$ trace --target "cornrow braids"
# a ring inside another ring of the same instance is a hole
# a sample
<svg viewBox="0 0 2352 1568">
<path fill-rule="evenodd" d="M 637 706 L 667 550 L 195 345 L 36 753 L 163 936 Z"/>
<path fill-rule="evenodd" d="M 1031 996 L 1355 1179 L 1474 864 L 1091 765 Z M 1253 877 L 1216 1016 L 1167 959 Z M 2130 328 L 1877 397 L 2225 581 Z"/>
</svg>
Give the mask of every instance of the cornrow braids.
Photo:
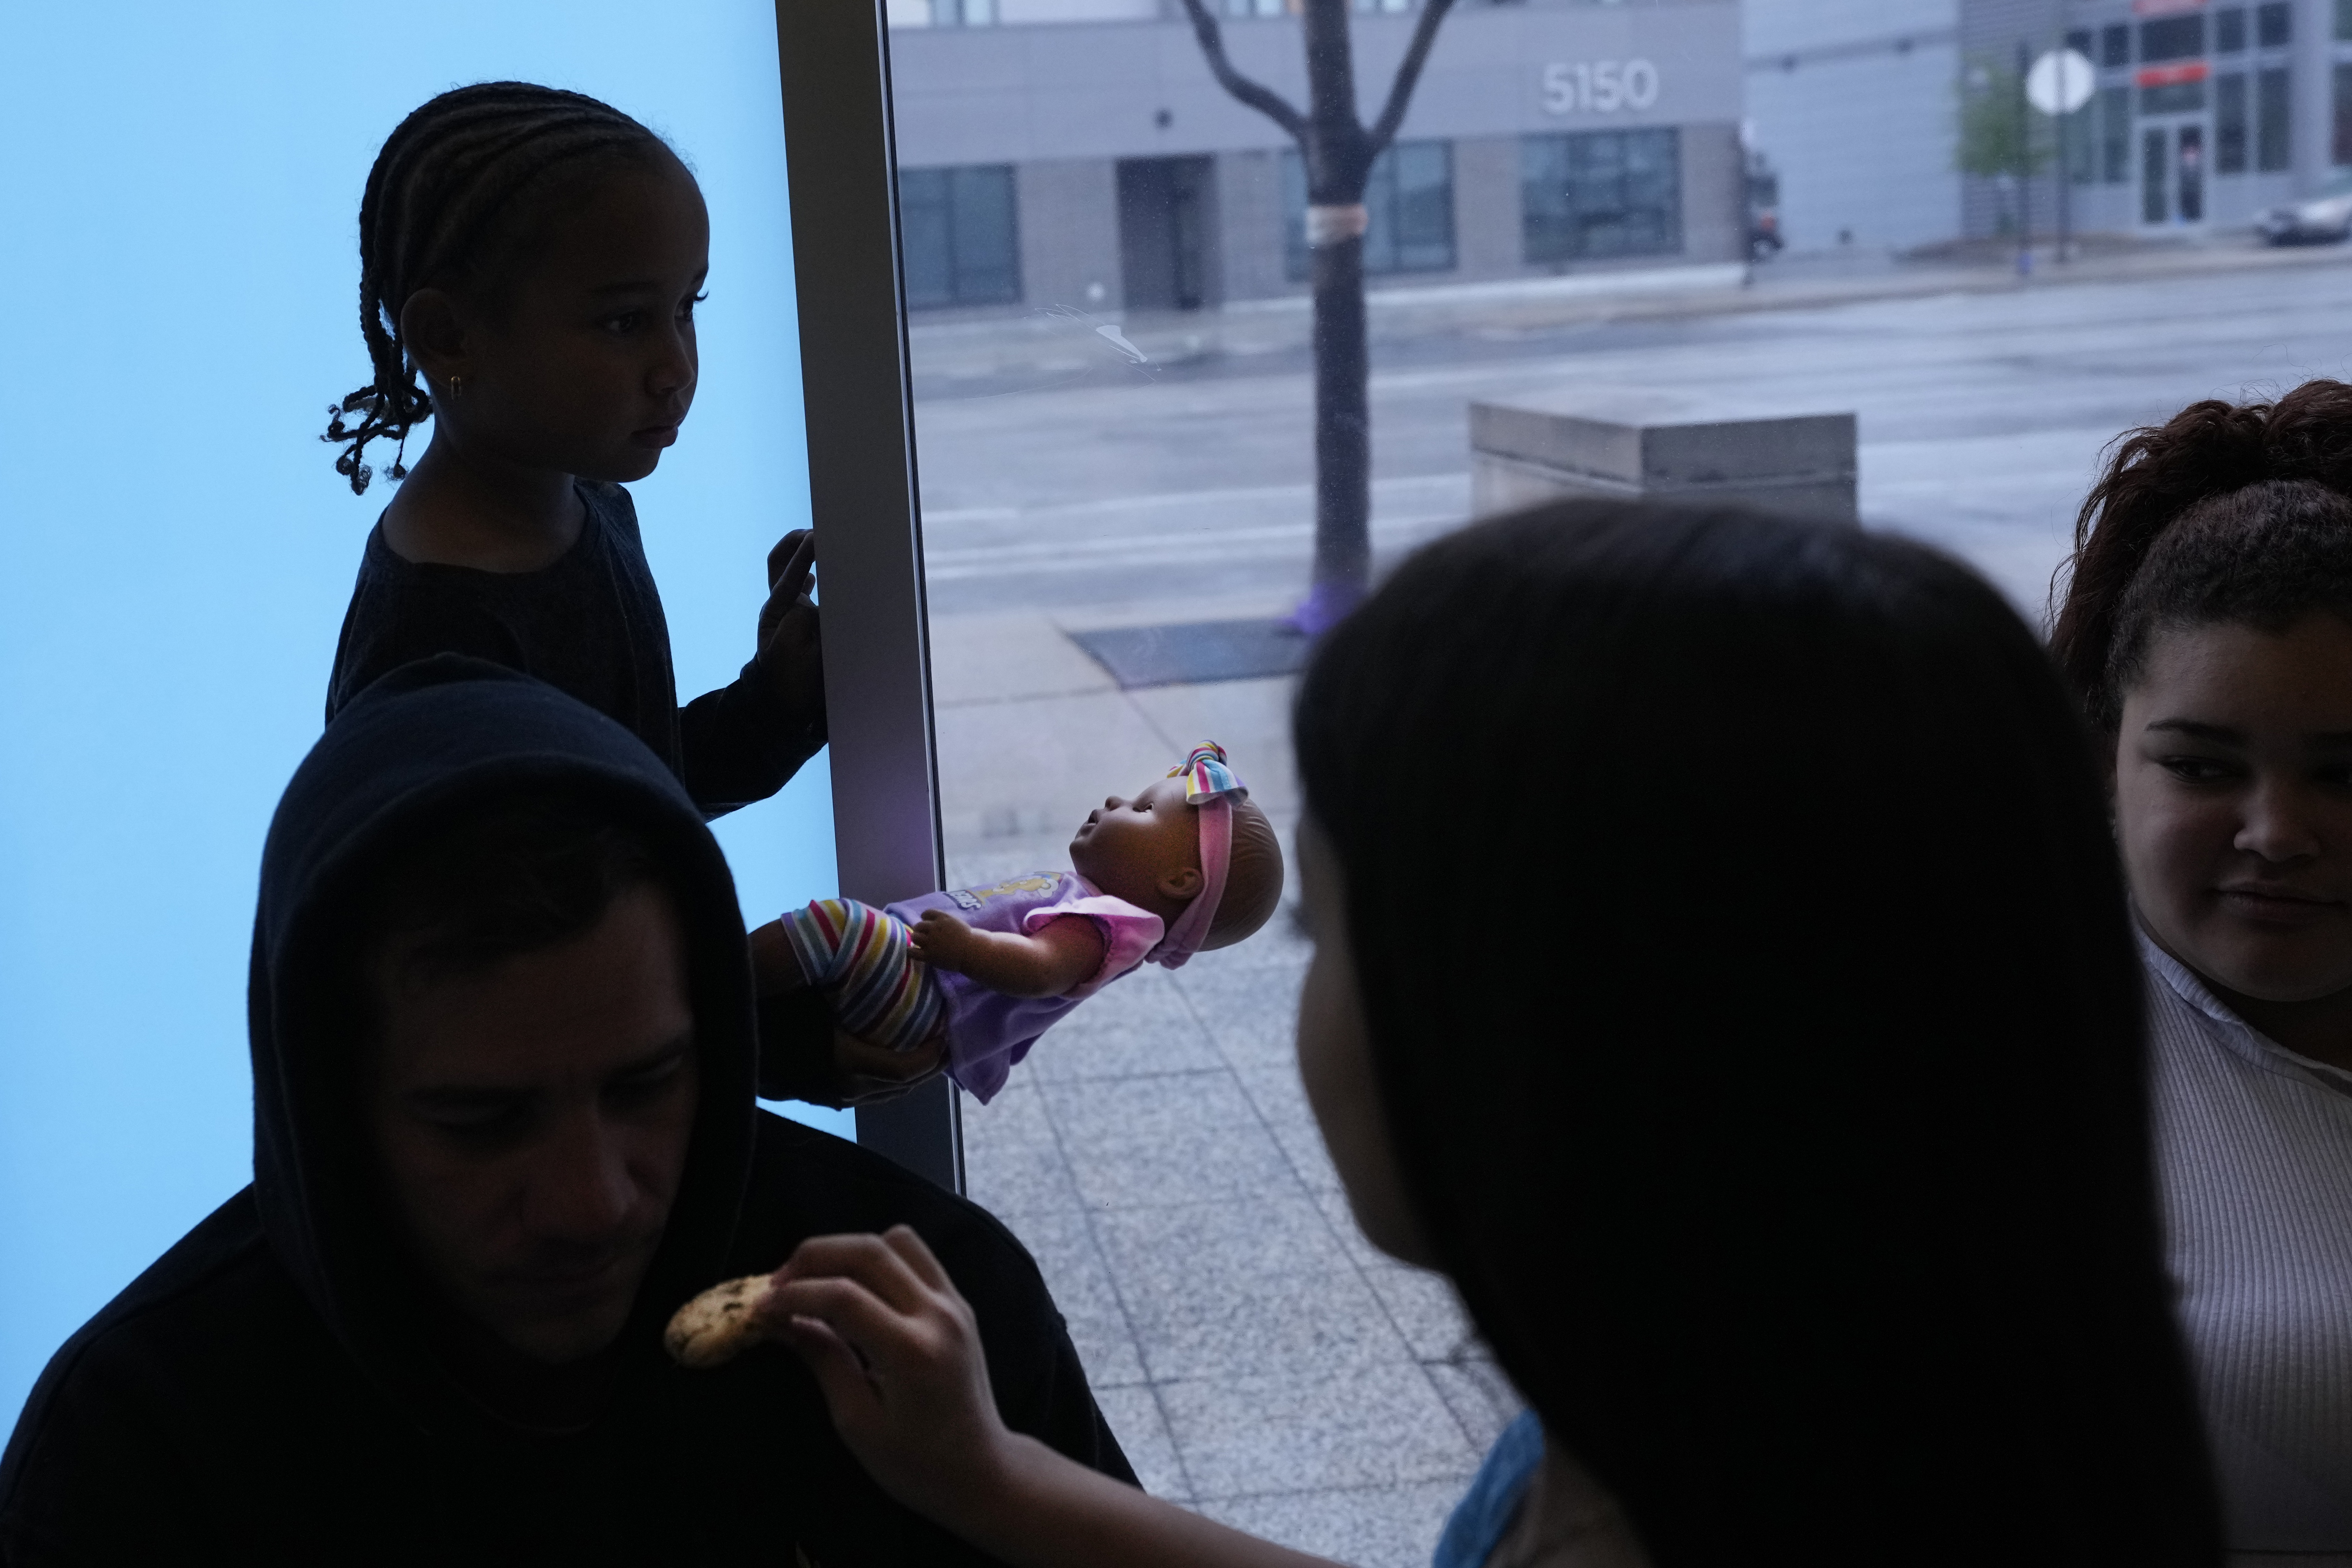
<svg viewBox="0 0 2352 1568">
<path fill-rule="evenodd" d="M 373 378 L 332 405 L 323 441 L 344 446 L 334 464 L 356 494 L 364 494 L 373 474 L 362 454 L 379 437 L 401 443 L 388 477 L 404 478 L 405 435 L 435 412 L 431 397 L 417 381 L 400 334 L 400 312 L 413 292 L 444 279 L 485 273 L 529 217 L 527 196 L 541 194 L 558 174 L 578 174 L 604 162 L 652 155 L 667 143 L 630 116 L 583 94 L 513 80 L 475 84 L 438 95 L 410 113 L 388 138 L 369 172 L 360 213 L 360 321 Z"/>
<path fill-rule="evenodd" d="M 2120 721 L 2123 692 L 2138 675 L 2153 632 L 2160 625 L 2237 622 L 2279 631 L 2306 612 L 2325 609 L 2352 618 L 2352 384 L 2315 379 L 2268 403 L 2198 402 L 2163 424 L 2129 430 L 2114 444 L 2104 472 L 2077 513 L 2074 551 L 2053 594 L 2051 648 L 2095 727 L 2111 734 Z"/>
</svg>

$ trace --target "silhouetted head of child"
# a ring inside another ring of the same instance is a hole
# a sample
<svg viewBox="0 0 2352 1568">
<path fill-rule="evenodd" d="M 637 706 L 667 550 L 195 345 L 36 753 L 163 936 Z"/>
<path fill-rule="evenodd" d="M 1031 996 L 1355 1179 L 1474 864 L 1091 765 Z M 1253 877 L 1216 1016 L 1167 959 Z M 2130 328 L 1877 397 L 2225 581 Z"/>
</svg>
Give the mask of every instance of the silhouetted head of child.
<svg viewBox="0 0 2352 1568">
<path fill-rule="evenodd" d="M 1229 813 L 1230 827 L 1222 889 L 1198 951 L 1235 945 L 1260 929 L 1279 904 L 1285 869 L 1279 841 L 1263 810 L 1240 794 L 1214 805 L 1193 805 L 1187 798 L 1192 781 L 1181 772 L 1154 782 L 1132 798 L 1113 795 L 1089 816 L 1068 846 L 1074 868 L 1096 888 L 1160 916 L 1173 931 L 1189 906 L 1209 890 L 1213 879 L 1204 864 L 1203 812 L 1218 808 Z"/>
<path fill-rule="evenodd" d="M 583 95 L 516 81 L 463 87 L 431 100 L 409 115 L 385 142 L 369 175 L 360 214 L 362 324 L 374 374 L 332 410 L 325 439 L 344 446 L 335 466 L 360 494 L 373 477 L 363 451 L 378 437 L 404 442 L 413 426 L 433 417 L 436 435 L 494 467 L 624 482 L 651 473 L 689 409 L 699 368 L 692 311 L 708 268 L 708 216 L 696 181 L 663 141 L 626 114 Z M 397 456 L 389 477 L 406 473 Z"/>
</svg>

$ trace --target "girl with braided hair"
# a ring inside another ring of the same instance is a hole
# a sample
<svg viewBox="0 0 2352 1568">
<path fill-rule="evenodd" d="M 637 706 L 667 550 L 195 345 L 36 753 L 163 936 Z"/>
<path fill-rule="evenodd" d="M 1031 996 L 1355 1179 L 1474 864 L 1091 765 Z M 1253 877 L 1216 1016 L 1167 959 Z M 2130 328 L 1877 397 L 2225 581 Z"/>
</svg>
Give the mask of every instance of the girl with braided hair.
<svg viewBox="0 0 2352 1568">
<path fill-rule="evenodd" d="M 391 668 L 444 652 L 482 657 L 546 680 L 625 724 L 670 766 L 709 816 L 774 795 L 826 739 L 810 531 L 793 531 L 772 552 L 754 656 L 733 684 L 678 707 L 664 615 L 625 483 L 651 474 L 691 407 L 698 366 L 693 311 L 708 270 L 708 215 L 694 178 L 663 140 L 620 110 L 578 93 L 508 80 L 458 88 L 424 103 L 392 132 L 369 173 L 360 213 L 360 317 L 373 376 L 329 412 L 336 469 L 362 494 L 371 484 L 370 446 L 394 443 L 387 478 L 403 481 L 368 539 L 330 681 L 328 720 Z M 408 436 L 429 418 L 432 439 L 411 470 L 404 462 Z"/>
<path fill-rule="evenodd" d="M 2152 1111 L 2171 1270 L 2225 1506 L 2233 1561 L 2352 1564 L 2352 384 L 2314 380 L 2265 405 L 2204 401 L 2122 438 L 2079 514 L 2071 574 L 2057 606 L 2052 641 L 2101 742 L 2146 970 Z"/>
</svg>

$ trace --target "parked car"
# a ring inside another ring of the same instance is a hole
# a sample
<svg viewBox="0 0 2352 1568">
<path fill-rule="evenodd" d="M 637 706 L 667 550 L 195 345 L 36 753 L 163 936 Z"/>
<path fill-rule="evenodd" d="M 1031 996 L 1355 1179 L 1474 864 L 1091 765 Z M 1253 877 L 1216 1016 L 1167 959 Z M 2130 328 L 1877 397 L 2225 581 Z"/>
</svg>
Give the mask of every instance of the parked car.
<svg viewBox="0 0 2352 1568">
<path fill-rule="evenodd" d="M 2344 174 L 2331 180 L 2320 192 L 2299 202 L 2268 208 L 2257 220 L 2257 228 L 2272 245 L 2340 241 L 2352 235 L 2352 174 Z"/>
</svg>

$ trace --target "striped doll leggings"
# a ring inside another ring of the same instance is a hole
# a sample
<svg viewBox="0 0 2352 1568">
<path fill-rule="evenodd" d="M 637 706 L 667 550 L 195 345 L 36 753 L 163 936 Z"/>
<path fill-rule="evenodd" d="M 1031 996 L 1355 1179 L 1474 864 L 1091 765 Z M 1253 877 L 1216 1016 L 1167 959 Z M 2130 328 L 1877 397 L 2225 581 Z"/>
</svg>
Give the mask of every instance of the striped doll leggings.
<svg viewBox="0 0 2352 1568">
<path fill-rule="evenodd" d="M 819 900 L 783 916 L 782 924 L 806 976 L 830 998 L 839 1026 L 862 1038 L 897 1050 L 910 1050 L 930 1039 L 944 1025 L 945 1003 L 936 973 L 910 952 L 911 928 L 893 915 L 854 900 Z"/>
</svg>

